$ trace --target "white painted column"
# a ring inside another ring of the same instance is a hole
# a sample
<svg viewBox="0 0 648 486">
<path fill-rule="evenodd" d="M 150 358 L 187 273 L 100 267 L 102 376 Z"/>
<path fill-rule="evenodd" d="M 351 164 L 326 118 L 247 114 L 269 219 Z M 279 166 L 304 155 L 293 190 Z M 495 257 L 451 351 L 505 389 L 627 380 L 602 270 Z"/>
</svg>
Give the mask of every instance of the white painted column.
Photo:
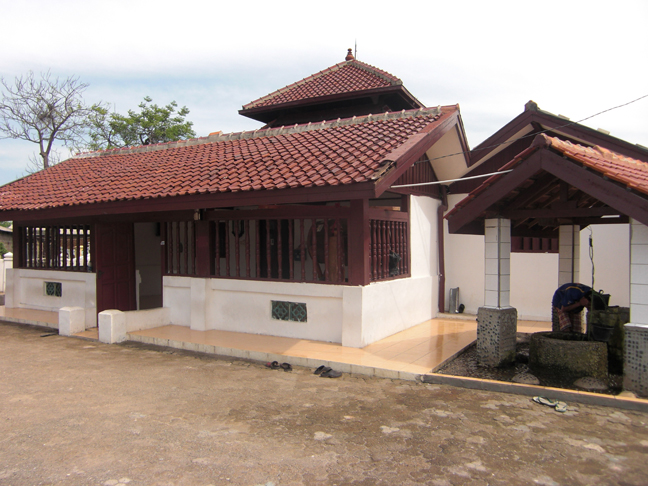
<svg viewBox="0 0 648 486">
<path fill-rule="evenodd" d="M 625 325 L 624 389 L 636 392 L 642 396 L 648 396 L 648 373 L 644 370 L 648 369 L 648 227 L 631 219 L 630 224 L 630 322 Z"/>
<path fill-rule="evenodd" d="M 630 225 L 630 321 L 635 324 L 643 324 L 648 325 L 648 227 L 638 222 L 633 220 Z"/>
<path fill-rule="evenodd" d="M 561 225 L 559 228 L 559 273 L 558 286 L 568 283 L 579 282 L 580 254 L 580 227 L 577 225 Z"/>
<path fill-rule="evenodd" d="M 494 219 L 487 219 L 485 222 L 485 296 L 484 301 L 486 307 L 505 308 L 510 307 L 510 257 L 511 249 L 510 220 L 499 218 Z"/>
</svg>

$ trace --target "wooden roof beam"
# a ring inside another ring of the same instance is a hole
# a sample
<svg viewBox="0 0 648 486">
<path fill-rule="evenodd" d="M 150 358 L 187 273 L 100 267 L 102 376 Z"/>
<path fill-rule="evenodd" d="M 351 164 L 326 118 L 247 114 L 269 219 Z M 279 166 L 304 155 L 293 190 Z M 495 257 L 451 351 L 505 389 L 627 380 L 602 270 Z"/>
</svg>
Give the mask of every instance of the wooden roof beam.
<svg viewBox="0 0 648 486">
<path fill-rule="evenodd" d="M 645 225 L 648 225 L 648 200 L 635 193 L 629 189 L 609 180 L 605 180 L 601 175 L 551 151 L 544 150 L 542 168 L 555 176 L 615 209 L 617 213 L 629 216 Z"/>
<path fill-rule="evenodd" d="M 484 211 L 503 199 L 514 189 L 528 179 L 536 175 L 542 169 L 542 152 L 536 152 L 527 159 L 521 162 L 513 171 L 502 176 L 474 198 L 448 219 L 448 226 L 450 233 L 457 233 L 462 227 L 480 216 Z"/>
</svg>

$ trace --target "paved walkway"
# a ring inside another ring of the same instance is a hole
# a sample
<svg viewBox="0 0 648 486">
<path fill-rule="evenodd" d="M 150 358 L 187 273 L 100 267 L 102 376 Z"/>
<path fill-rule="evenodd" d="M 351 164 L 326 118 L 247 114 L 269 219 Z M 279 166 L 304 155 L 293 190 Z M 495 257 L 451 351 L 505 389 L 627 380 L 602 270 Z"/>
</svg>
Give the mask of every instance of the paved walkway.
<svg viewBox="0 0 648 486">
<path fill-rule="evenodd" d="M 456 314 L 444 314 L 439 318 L 428 321 L 361 348 L 351 348 L 332 343 L 300 339 L 212 330 L 208 331 L 195 331 L 186 327 L 171 325 L 128 333 L 129 340 L 145 343 L 207 353 L 255 360 L 263 362 L 288 362 L 294 365 L 315 368 L 321 365 L 329 366 L 341 371 L 381 377 L 413 380 L 420 375 L 437 370 L 444 363 L 475 341 L 477 324 L 474 315 Z M 21 323 L 42 323 L 51 327 L 57 327 L 58 317 L 56 313 L 21 309 L 6 309 L 0 306 L 0 319 Z M 550 329 L 550 323 L 538 321 L 519 321 L 518 332 L 536 332 Z M 98 339 L 97 329 L 90 329 L 76 336 L 92 339 Z"/>
</svg>

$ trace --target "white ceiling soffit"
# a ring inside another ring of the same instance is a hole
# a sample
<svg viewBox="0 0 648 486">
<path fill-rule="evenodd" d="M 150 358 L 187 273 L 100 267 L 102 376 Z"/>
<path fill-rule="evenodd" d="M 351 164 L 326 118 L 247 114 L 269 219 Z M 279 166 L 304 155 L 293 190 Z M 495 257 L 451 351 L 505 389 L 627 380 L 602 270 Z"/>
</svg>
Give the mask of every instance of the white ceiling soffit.
<svg viewBox="0 0 648 486">
<path fill-rule="evenodd" d="M 426 152 L 438 180 L 445 180 L 458 178 L 465 174 L 468 170 L 467 161 L 467 154 L 463 154 L 463 147 L 456 127 L 449 131 Z"/>
<path fill-rule="evenodd" d="M 514 135 L 507 139 L 507 142 L 502 143 L 499 145 L 492 148 L 490 152 L 486 155 L 476 164 L 471 167 L 471 171 L 472 170 L 478 167 L 495 155 L 507 148 L 510 144 L 519 139 L 529 134 L 534 130 L 533 126 L 529 124 L 514 134 Z M 484 154 L 480 149 L 477 155 Z M 488 150 L 485 147 L 484 150 Z"/>
</svg>

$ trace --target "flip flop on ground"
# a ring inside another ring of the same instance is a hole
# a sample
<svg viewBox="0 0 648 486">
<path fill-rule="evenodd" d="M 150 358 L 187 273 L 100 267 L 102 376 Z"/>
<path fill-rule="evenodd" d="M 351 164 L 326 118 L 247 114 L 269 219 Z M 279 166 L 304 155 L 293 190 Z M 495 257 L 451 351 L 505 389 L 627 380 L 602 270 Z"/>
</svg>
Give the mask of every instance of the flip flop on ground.
<svg viewBox="0 0 648 486">
<path fill-rule="evenodd" d="M 314 372 L 314 374 L 319 375 L 323 373 L 331 370 L 331 368 L 324 365 L 320 365 Z"/>
<path fill-rule="evenodd" d="M 338 371 L 329 368 L 328 370 L 321 373 L 319 377 L 334 378 L 338 378 L 342 376 L 342 373 Z"/>
</svg>

